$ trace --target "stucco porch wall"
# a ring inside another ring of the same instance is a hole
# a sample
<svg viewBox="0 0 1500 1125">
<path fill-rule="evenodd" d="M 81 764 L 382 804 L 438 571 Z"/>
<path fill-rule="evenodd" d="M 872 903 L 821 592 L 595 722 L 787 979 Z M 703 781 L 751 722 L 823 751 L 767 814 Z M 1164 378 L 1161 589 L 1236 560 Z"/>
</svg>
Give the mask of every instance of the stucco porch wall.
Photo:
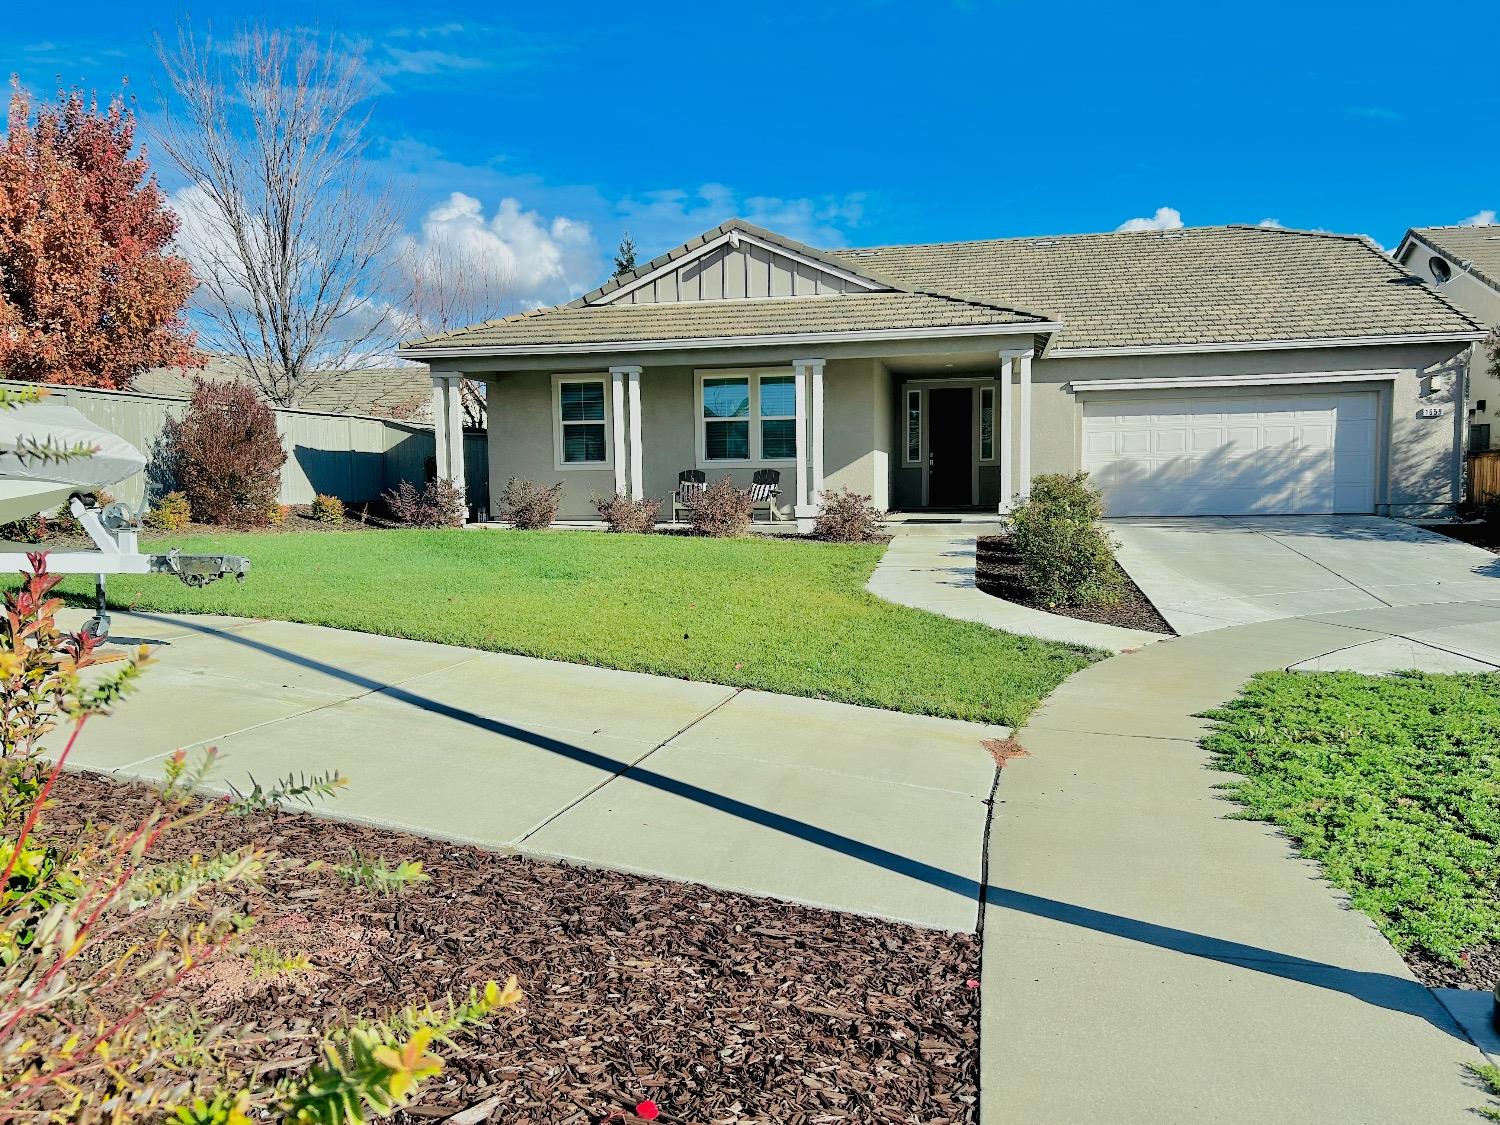
<svg viewBox="0 0 1500 1125">
<path fill-rule="evenodd" d="M 555 420 L 551 371 L 518 371 L 475 375 L 486 380 L 492 518 L 499 518 L 499 493 L 511 477 L 563 484 L 559 519 L 595 519 L 592 494 L 607 496 L 615 491 L 614 468 L 558 468 L 555 450 Z M 875 359 L 829 359 L 824 370 L 824 449 L 826 490 L 849 488 L 872 497 L 881 508 L 889 506 L 889 453 L 894 436 L 886 372 Z M 727 476 L 746 488 L 758 466 L 781 471 L 781 508 L 789 517 L 795 498 L 795 464 L 787 462 L 724 466 L 698 460 L 696 372 L 745 366 L 730 362 L 722 365 L 644 366 L 640 379 L 643 495 L 663 502 L 663 518 L 669 518 L 671 498 L 680 470 L 702 467 L 711 481 Z M 755 369 L 766 370 L 780 365 L 757 363 Z M 784 367 L 791 373 L 790 357 Z"/>
<path fill-rule="evenodd" d="M 1083 398 L 1072 393 L 1072 380 L 1129 379 L 1308 374 L 1328 372 L 1394 371 L 1392 381 L 1363 384 L 1379 391 L 1384 432 L 1375 490 L 1377 513 L 1410 519 L 1442 514 L 1461 497 L 1461 458 L 1455 454 L 1461 439 L 1463 374 L 1468 354 L 1467 344 L 1442 344 L 1271 350 L 1140 356 L 1057 358 L 1040 359 L 1033 365 L 1032 464 L 1034 474 L 1073 472 L 1082 465 Z M 1213 393 L 1255 395 L 1266 391 L 1249 385 Z M 1442 406 L 1441 417 L 1419 418 L 1420 408 Z M 1269 390 L 1279 392 L 1299 389 L 1280 385 Z"/>
</svg>

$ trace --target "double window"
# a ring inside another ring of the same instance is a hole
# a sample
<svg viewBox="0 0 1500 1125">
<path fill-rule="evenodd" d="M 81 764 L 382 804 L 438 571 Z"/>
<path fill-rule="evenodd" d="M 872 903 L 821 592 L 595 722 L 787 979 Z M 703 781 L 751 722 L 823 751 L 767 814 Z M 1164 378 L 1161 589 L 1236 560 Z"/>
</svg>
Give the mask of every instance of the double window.
<svg viewBox="0 0 1500 1125">
<path fill-rule="evenodd" d="M 698 398 L 699 458 L 702 463 L 742 463 L 788 461 L 796 459 L 795 376 L 775 370 L 700 373 Z"/>
<path fill-rule="evenodd" d="M 557 468 L 606 468 L 611 466 L 612 423 L 608 400 L 610 379 L 602 374 L 572 377 L 554 376 L 554 416 L 557 426 L 555 437 Z"/>
</svg>

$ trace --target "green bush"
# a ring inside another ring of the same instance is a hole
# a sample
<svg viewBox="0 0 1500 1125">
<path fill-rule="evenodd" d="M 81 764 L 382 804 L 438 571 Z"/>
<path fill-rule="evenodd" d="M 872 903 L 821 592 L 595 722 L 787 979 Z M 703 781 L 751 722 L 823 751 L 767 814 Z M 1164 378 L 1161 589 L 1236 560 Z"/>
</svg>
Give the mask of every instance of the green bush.
<svg viewBox="0 0 1500 1125">
<path fill-rule="evenodd" d="M 180 491 L 174 491 L 163 495 L 141 520 L 147 526 L 158 530 L 175 531 L 184 527 L 192 520 L 192 509 L 186 494 Z"/>
<path fill-rule="evenodd" d="M 309 511 L 311 518 L 318 522 L 328 524 L 338 524 L 343 522 L 345 517 L 345 508 L 341 499 L 335 496 L 326 494 L 317 494 L 311 504 Z"/>
<path fill-rule="evenodd" d="M 1123 591 L 1123 578 L 1114 560 L 1114 544 L 1098 521 L 1103 514 L 1102 494 L 1088 483 L 1086 472 L 1069 475 L 1042 475 L 1033 481 L 1030 496 L 1012 515 L 1011 543 L 1022 564 L 1024 582 L 1036 601 L 1047 607 L 1065 606 L 1096 607 L 1116 605 Z"/>
</svg>

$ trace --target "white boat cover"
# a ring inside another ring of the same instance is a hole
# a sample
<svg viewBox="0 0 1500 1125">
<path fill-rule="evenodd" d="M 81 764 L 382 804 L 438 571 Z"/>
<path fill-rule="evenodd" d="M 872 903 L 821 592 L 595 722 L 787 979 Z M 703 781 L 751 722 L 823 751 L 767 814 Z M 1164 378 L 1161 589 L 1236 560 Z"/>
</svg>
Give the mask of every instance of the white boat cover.
<svg viewBox="0 0 1500 1125">
<path fill-rule="evenodd" d="M 0 481 L 33 482 L 67 486 L 70 491 L 89 492 L 118 482 L 145 468 L 146 458 L 132 445 L 114 433 L 96 424 L 71 407 L 45 400 L 0 411 Z M 14 450 L 33 441 L 65 448 L 82 443 L 95 448 L 92 456 L 60 460 L 18 456 Z"/>
</svg>

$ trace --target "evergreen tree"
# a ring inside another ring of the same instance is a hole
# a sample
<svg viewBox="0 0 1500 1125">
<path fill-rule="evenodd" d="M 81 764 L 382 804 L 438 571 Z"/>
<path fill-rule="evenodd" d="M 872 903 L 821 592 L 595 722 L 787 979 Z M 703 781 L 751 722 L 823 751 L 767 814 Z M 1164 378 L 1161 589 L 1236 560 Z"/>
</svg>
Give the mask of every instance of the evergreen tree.
<svg viewBox="0 0 1500 1125">
<path fill-rule="evenodd" d="M 634 270 L 636 266 L 636 246 L 628 231 L 624 231 L 614 257 L 614 277 L 619 277 Z"/>
</svg>

